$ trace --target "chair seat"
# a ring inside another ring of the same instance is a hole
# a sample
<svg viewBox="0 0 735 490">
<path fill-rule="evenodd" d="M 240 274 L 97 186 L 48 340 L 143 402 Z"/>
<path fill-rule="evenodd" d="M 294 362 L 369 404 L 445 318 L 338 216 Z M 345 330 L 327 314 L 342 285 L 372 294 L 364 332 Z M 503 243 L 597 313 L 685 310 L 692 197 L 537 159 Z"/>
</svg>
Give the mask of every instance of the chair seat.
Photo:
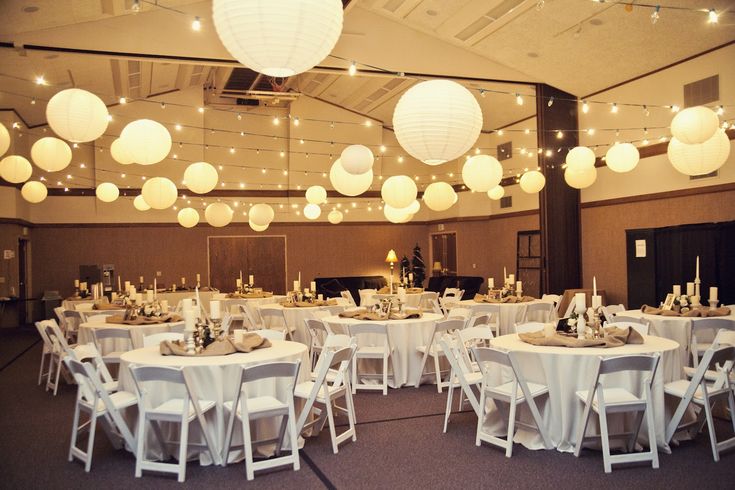
<svg viewBox="0 0 735 490">
<path fill-rule="evenodd" d="M 429 355 L 432 356 L 443 356 L 445 355 L 440 345 L 432 345 L 430 349 L 429 350 Z M 419 352 L 423 354 L 426 353 L 427 347 L 428 346 L 417 346 L 416 349 Z"/>
<path fill-rule="evenodd" d="M 714 382 L 720 374 L 714 370 L 706 370 L 704 377 L 706 381 Z M 690 367 L 683 367 L 685 374 L 688 378 L 693 377 L 697 369 Z M 735 383 L 735 372 L 730 377 Z"/>
<path fill-rule="evenodd" d="M 307 381 L 297 384 L 294 390 L 294 396 L 299 398 L 308 399 L 314 385 L 314 381 Z M 343 385 L 336 387 L 329 385 L 328 389 L 330 396 L 340 391 L 345 389 L 345 385 Z M 317 394 L 316 401 L 320 403 L 325 403 L 324 393 L 323 389 L 320 389 Z"/>
<path fill-rule="evenodd" d="M 366 346 L 364 347 L 359 347 L 356 351 L 355 356 L 364 358 L 368 357 L 373 358 L 381 358 L 385 355 L 387 350 L 385 346 Z"/>
<path fill-rule="evenodd" d="M 175 398 L 167 401 L 148 411 L 150 413 L 173 415 L 182 413 L 184 400 L 180 398 Z M 200 411 L 202 413 L 214 407 L 216 402 L 202 399 L 198 401 Z M 195 416 L 194 404 L 190 401 L 189 404 L 188 415 L 189 419 Z"/>
<path fill-rule="evenodd" d="M 685 394 L 690 384 L 690 381 L 686 379 L 679 380 L 667 383 L 664 386 L 664 393 L 682 398 Z M 703 403 L 704 400 L 701 386 L 696 389 L 693 395 L 693 400 L 698 402 Z M 707 388 L 712 388 L 709 384 Z"/>
<path fill-rule="evenodd" d="M 606 405 L 626 404 L 644 401 L 623 388 L 603 388 L 603 394 Z M 586 402 L 590 391 L 586 390 L 575 391 L 577 397 L 584 402 Z M 598 401 L 597 396 L 594 396 L 592 404 L 592 409 L 597 412 L 598 410 Z"/>
<path fill-rule="evenodd" d="M 288 409 L 288 405 L 271 396 L 265 396 L 249 398 L 246 401 L 247 409 L 249 414 L 255 414 L 273 411 L 282 411 Z M 232 401 L 224 402 L 224 407 L 232 411 Z M 237 415 L 241 416 L 241 409 L 238 405 L 237 411 Z"/>
<path fill-rule="evenodd" d="M 697 342 L 697 352 L 698 354 L 702 354 L 707 350 L 712 347 L 712 343 Z"/>
<path fill-rule="evenodd" d="M 126 408 L 137 404 L 138 402 L 136 395 L 130 392 L 124 391 L 119 391 L 109 395 L 110 400 L 115 408 L 119 410 L 120 409 Z M 98 400 L 96 408 L 97 412 L 104 412 L 107 408 L 102 400 Z M 89 408 L 92 406 L 88 403 L 82 402 L 86 406 Z"/>
<path fill-rule="evenodd" d="M 478 372 L 466 373 L 465 372 L 464 377 L 468 384 L 472 385 L 475 384 L 479 384 L 482 382 L 483 376 L 481 372 L 477 371 Z"/>
<path fill-rule="evenodd" d="M 494 387 L 490 387 L 485 391 L 499 394 L 509 398 L 512 396 L 513 382 L 510 382 Z M 532 397 L 535 397 L 548 392 L 548 387 L 537 383 L 527 382 L 527 386 Z M 519 385 L 516 400 L 517 402 L 521 402 L 526 399 Z"/>
<path fill-rule="evenodd" d="M 102 384 L 103 388 L 109 393 L 115 392 L 118 390 L 119 386 L 119 382 L 117 381 L 111 381 Z"/>
</svg>

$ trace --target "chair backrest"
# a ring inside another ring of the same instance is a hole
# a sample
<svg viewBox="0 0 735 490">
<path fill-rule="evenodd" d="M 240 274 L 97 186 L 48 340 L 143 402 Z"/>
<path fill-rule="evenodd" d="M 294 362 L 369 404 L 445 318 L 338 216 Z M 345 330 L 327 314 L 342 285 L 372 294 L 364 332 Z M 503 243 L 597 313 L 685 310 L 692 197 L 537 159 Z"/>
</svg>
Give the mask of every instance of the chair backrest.
<svg viewBox="0 0 735 490">
<path fill-rule="evenodd" d="M 36 321 L 35 324 L 37 330 L 44 344 L 49 350 L 53 348 L 53 345 L 45 330 L 46 326 L 42 321 Z"/>
<path fill-rule="evenodd" d="M 58 323 L 62 330 L 66 330 L 66 318 L 64 314 L 65 309 L 63 306 L 59 306 L 54 308 L 54 312 L 57 318 Z"/>
<path fill-rule="evenodd" d="M 735 323 L 734 321 L 722 318 L 699 318 L 693 320 L 691 323 L 692 341 L 703 342 L 713 342 L 718 333 L 721 329 L 730 330 L 735 330 Z"/>
<path fill-rule="evenodd" d="M 604 316 L 607 321 L 612 321 L 612 318 L 618 313 L 625 311 L 624 305 L 620 304 L 613 304 L 611 305 L 602 306 L 601 310 Z"/>
<path fill-rule="evenodd" d="M 576 306 L 575 301 L 572 300 L 568 305 L 566 310 L 563 316 L 563 318 L 569 318 L 573 311 L 574 311 L 575 307 Z"/>
<path fill-rule="evenodd" d="M 546 324 L 542 322 L 527 322 L 525 323 L 518 323 L 514 325 L 516 334 L 525 333 L 540 331 L 544 330 Z"/>
<path fill-rule="evenodd" d="M 91 331 L 93 331 L 93 335 L 96 340 L 111 339 L 120 339 L 125 340 L 132 341 L 129 329 L 121 328 L 96 328 Z"/>
<path fill-rule="evenodd" d="M 331 329 L 322 320 L 313 318 L 304 319 L 306 329 L 309 333 L 311 340 L 311 346 L 322 346 L 324 339 L 331 333 Z"/>
<path fill-rule="evenodd" d="M 161 382 L 173 385 L 177 385 L 184 388 L 184 390 L 178 389 L 176 393 L 182 393 L 184 402 L 181 405 L 182 411 L 182 415 L 189 410 L 189 402 L 191 398 L 191 393 L 184 373 L 183 368 L 178 368 L 163 366 L 145 366 L 131 365 L 129 369 L 134 381 L 135 388 L 139 403 L 139 408 L 150 410 L 154 405 L 150 398 L 152 392 L 160 393 L 160 389 L 153 390 L 145 388 L 147 383 L 156 383 Z"/>
<path fill-rule="evenodd" d="M 70 347 L 66 349 L 67 356 L 75 360 L 82 362 L 91 362 L 97 373 L 102 383 L 112 383 L 114 380 L 104 360 L 99 351 L 92 342 L 85 344 L 79 344 L 72 348 Z"/>
<path fill-rule="evenodd" d="M 444 316 L 444 313 L 441 308 L 439 304 L 438 299 L 431 298 L 430 300 L 429 298 L 430 309 L 431 309 L 433 313 L 438 314 Z"/>
<path fill-rule="evenodd" d="M 285 340 L 285 331 L 276 330 L 270 329 L 262 329 L 258 330 L 252 330 L 249 332 L 257 334 L 263 338 L 271 340 Z"/>
<path fill-rule="evenodd" d="M 460 347 L 455 343 L 453 338 L 449 335 L 443 335 L 438 342 L 448 361 L 454 374 L 460 378 L 460 382 L 463 388 L 469 388 L 465 375 L 472 372 L 471 363 L 468 363 L 469 359 L 465 359 Z"/>
<path fill-rule="evenodd" d="M 161 342 L 166 341 L 184 341 L 184 334 L 176 332 L 162 332 L 149 335 L 143 336 L 143 347 L 159 346 Z"/>
<path fill-rule="evenodd" d="M 98 313 L 87 317 L 87 322 L 94 323 L 105 323 L 108 316 L 112 316 L 114 314 L 110 312 L 105 312 L 107 313 Z"/>
<path fill-rule="evenodd" d="M 648 372 L 648 375 L 643 377 L 641 383 L 639 391 L 639 396 L 647 398 L 650 396 L 650 391 L 658 364 L 660 359 L 660 353 L 650 355 L 625 355 L 610 357 L 599 356 L 596 369 L 591 379 L 586 400 L 587 404 L 591 404 L 595 395 L 601 396 L 600 390 L 604 388 L 604 381 L 602 378 L 604 375 L 628 371 Z"/>
<path fill-rule="evenodd" d="M 237 304 L 236 307 L 243 316 L 243 325 L 247 330 L 257 328 L 258 322 L 253 316 L 249 309 L 247 308 L 245 304 Z"/>
<path fill-rule="evenodd" d="M 488 364 L 499 364 L 508 367 L 512 367 L 509 352 L 489 347 L 472 347 L 471 350 L 476 361 L 477 361 L 481 371 L 484 374 L 489 373 Z"/>
<path fill-rule="evenodd" d="M 460 301 L 465 291 L 458 288 L 446 288 L 442 296 L 442 298 L 451 298 L 455 300 L 456 301 Z"/>
<path fill-rule="evenodd" d="M 421 295 L 419 302 L 419 306 L 425 309 L 433 309 L 432 299 L 438 304 L 439 293 L 432 291 L 424 291 Z"/>
<path fill-rule="evenodd" d="M 54 352 L 61 353 L 65 352 L 69 347 L 65 337 L 55 320 L 51 319 L 52 320 L 44 320 L 36 323 L 44 330 L 46 337 L 49 341 Z"/>
<path fill-rule="evenodd" d="M 241 372 L 240 385 L 265 379 L 287 378 L 290 381 L 289 392 L 292 391 L 296 381 L 300 367 L 300 360 L 292 362 L 271 362 L 247 367 L 243 366 Z"/>
<path fill-rule="evenodd" d="M 436 321 L 434 329 L 434 336 L 438 335 L 437 334 L 449 332 L 455 330 L 461 330 L 465 324 L 465 320 L 453 318 L 448 319 Z"/>
<path fill-rule="evenodd" d="M 553 303 L 549 302 L 535 302 L 527 305 L 525 311 L 525 316 L 524 321 L 526 322 L 533 321 L 548 322 L 551 317 L 552 312 L 555 310 Z"/>
<path fill-rule="evenodd" d="M 93 302 L 85 302 L 81 303 L 77 303 L 73 308 L 77 311 L 89 311 L 93 310 L 94 304 Z"/>
<path fill-rule="evenodd" d="M 544 301 L 553 303 L 555 310 L 556 308 L 557 310 L 561 300 L 561 296 L 560 295 L 552 294 L 543 294 L 540 301 Z"/>
<path fill-rule="evenodd" d="M 719 346 L 724 345 L 730 345 L 735 346 L 735 330 L 722 329 L 717 332 L 713 345 Z"/>
<path fill-rule="evenodd" d="M 606 316 L 607 321 L 613 323 L 631 322 L 647 324 L 648 320 L 642 317 L 619 315 L 616 314 L 609 318 Z"/>
<path fill-rule="evenodd" d="M 617 328 L 631 328 L 635 330 L 640 334 L 644 336 L 648 335 L 649 331 L 649 324 L 629 321 L 616 321 L 616 322 L 606 324 L 609 326 L 613 326 Z"/>
<path fill-rule="evenodd" d="M 331 333 L 326 337 L 322 346 L 323 350 L 329 349 L 333 350 L 337 350 L 342 348 L 347 347 L 352 343 L 352 337 L 348 335 L 342 334 L 335 334 Z"/>
<path fill-rule="evenodd" d="M 486 325 L 476 325 L 478 326 L 469 327 L 462 330 L 458 331 L 459 339 L 463 344 L 471 341 L 478 340 L 482 340 L 491 341 L 494 337 L 491 329 Z"/>
<path fill-rule="evenodd" d="M 466 325 L 466 328 L 469 328 L 477 326 L 486 325 L 493 323 L 492 317 L 492 313 L 485 313 L 472 316 Z"/>
<path fill-rule="evenodd" d="M 278 308 L 266 306 L 262 306 L 257 309 L 263 321 L 264 321 L 268 318 L 277 318 L 283 320 L 285 325 L 285 319 L 284 312 L 282 308 Z"/>
<path fill-rule="evenodd" d="M 79 311 L 71 310 L 64 310 L 65 323 L 66 327 L 66 331 L 77 331 L 80 323 L 81 323 L 81 315 Z"/>
<path fill-rule="evenodd" d="M 389 346 L 389 339 L 386 324 L 378 323 L 369 323 L 364 323 L 348 324 L 348 329 L 350 336 L 356 338 L 362 335 L 367 335 L 371 334 L 380 336 L 383 341 L 380 345 Z M 374 341 L 371 343 L 375 345 Z M 374 340 L 375 337 L 371 338 Z"/>
<path fill-rule="evenodd" d="M 357 306 L 353 296 L 351 292 L 348 290 L 344 290 L 340 292 L 341 298 L 343 298 L 347 300 L 351 306 Z"/>
<path fill-rule="evenodd" d="M 370 306 L 375 304 L 378 302 L 374 297 L 377 293 L 377 289 L 359 289 L 358 291 L 360 298 L 360 306 Z"/>
</svg>

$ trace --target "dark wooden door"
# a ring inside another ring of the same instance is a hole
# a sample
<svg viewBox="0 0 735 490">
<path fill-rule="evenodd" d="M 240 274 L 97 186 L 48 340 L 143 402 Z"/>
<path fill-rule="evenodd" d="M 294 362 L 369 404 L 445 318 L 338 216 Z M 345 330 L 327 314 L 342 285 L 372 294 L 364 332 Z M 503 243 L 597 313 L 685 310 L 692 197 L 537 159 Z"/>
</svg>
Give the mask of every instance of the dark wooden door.
<svg viewBox="0 0 735 490">
<path fill-rule="evenodd" d="M 285 269 L 286 245 L 286 239 L 282 236 L 264 236 L 260 237 L 238 236 L 212 236 L 208 238 L 209 258 L 209 284 L 223 292 L 232 292 L 236 287 L 236 281 L 242 271 L 244 283 L 250 274 L 254 275 L 255 286 L 279 294 L 285 294 L 286 273 Z"/>
<path fill-rule="evenodd" d="M 542 278 L 541 236 L 539 230 L 532 231 L 519 231 L 517 235 L 517 279 L 522 281 L 524 295 L 532 296 L 538 298 L 540 297 L 543 291 Z"/>
<path fill-rule="evenodd" d="M 431 248 L 432 266 L 432 275 L 436 276 L 447 275 L 457 275 L 457 260 L 456 233 L 439 233 L 432 235 Z"/>
</svg>

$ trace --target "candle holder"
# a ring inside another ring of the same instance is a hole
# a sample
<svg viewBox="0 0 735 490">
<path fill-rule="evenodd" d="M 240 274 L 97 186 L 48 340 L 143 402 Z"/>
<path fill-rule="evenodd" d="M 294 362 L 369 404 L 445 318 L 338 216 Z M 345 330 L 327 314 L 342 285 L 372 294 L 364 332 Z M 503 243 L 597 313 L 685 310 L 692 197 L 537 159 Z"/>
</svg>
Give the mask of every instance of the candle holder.
<svg viewBox="0 0 735 490">
<path fill-rule="evenodd" d="M 689 303 L 690 307 L 697 307 L 701 306 L 701 302 L 699 294 L 699 288 L 700 287 L 696 286 L 695 292 L 698 293 L 693 296 L 688 297 Z"/>
<path fill-rule="evenodd" d="M 576 327 L 576 331 L 578 339 L 583 339 L 585 336 L 586 322 L 584 316 L 585 311 L 586 311 L 584 306 L 576 305 L 575 308 L 575 313 L 577 313 Z"/>
<path fill-rule="evenodd" d="M 711 299 L 708 302 L 711 309 L 717 308 L 719 301 L 714 299 Z"/>
</svg>

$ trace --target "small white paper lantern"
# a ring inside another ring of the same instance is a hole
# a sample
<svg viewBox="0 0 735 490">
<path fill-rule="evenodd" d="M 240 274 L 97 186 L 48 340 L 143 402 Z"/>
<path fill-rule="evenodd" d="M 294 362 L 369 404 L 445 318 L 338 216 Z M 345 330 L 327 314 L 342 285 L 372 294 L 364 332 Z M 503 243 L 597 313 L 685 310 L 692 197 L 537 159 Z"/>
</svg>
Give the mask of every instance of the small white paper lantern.
<svg viewBox="0 0 735 490">
<path fill-rule="evenodd" d="M 39 203 L 46 199 L 48 192 L 46 186 L 42 182 L 38 181 L 28 181 L 22 186 L 21 190 L 21 194 L 23 198 L 27 201 L 31 203 Z"/>
<path fill-rule="evenodd" d="M 124 142 L 120 138 L 116 138 L 112 143 L 110 147 L 110 153 L 113 159 L 119 163 L 124 165 L 128 165 L 134 163 L 133 158 L 126 146 Z"/>
<path fill-rule="evenodd" d="M 596 157 L 593 151 L 589 148 L 582 146 L 578 146 L 568 152 L 565 160 L 568 168 L 576 171 L 580 171 L 594 166 Z"/>
<path fill-rule="evenodd" d="M 32 174 L 32 167 L 29 161 L 25 158 L 18 155 L 8 155 L 0 161 L 0 177 L 11 183 L 20 183 L 24 182 L 30 178 Z"/>
<path fill-rule="evenodd" d="M 564 177 L 567 184 L 574 188 L 581 189 L 589 187 L 595 182 L 597 175 L 597 168 L 593 166 L 582 170 L 575 170 L 568 168 L 565 170 Z"/>
<path fill-rule="evenodd" d="M 405 208 L 409 214 L 413 215 L 419 212 L 420 208 L 420 204 L 418 200 L 414 200 L 410 205 Z"/>
<path fill-rule="evenodd" d="M 407 222 L 411 220 L 414 215 L 408 212 L 408 207 L 404 208 L 396 208 L 389 205 L 384 205 L 383 209 L 384 215 L 390 222 L 398 224 Z"/>
<path fill-rule="evenodd" d="M 504 189 L 501 185 L 497 185 L 491 189 L 487 192 L 488 197 L 493 200 L 498 200 L 502 198 L 505 194 L 505 190 Z"/>
<path fill-rule="evenodd" d="M 216 202 L 208 205 L 205 209 L 205 219 L 212 227 L 224 227 L 231 223 L 233 216 L 233 210 L 226 203 Z"/>
<path fill-rule="evenodd" d="M 536 170 L 531 170 L 533 171 L 528 171 L 523 174 L 520 179 L 520 186 L 523 191 L 530 194 L 537 193 L 541 191 L 545 185 L 546 180 L 544 175 L 540 171 Z"/>
<path fill-rule="evenodd" d="M 338 224 L 342 222 L 343 220 L 343 213 L 337 210 L 332 210 L 328 215 L 328 221 L 332 224 Z"/>
<path fill-rule="evenodd" d="M 119 196 L 119 191 L 118 187 L 114 184 L 109 182 L 105 182 L 98 185 L 96 189 L 96 194 L 97 198 L 104 202 L 114 202 Z"/>
<path fill-rule="evenodd" d="M 499 161 L 494 157 L 487 155 L 476 155 L 467 160 L 462 169 L 462 173 L 463 181 L 468 188 L 476 192 L 486 192 L 498 185 L 502 179 L 503 169 Z"/>
<path fill-rule="evenodd" d="M 327 200 L 327 192 L 325 188 L 316 184 L 315 186 L 310 186 L 306 191 L 305 196 L 308 203 L 315 204 L 324 204 Z"/>
<path fill-rule="evenodd" d="M 310 220 L 314 220 L 318 219 L 321 214 L 321 208 L 316 204 L 309 203 L 303 208 L 303 213 L 306 218 Z"/>
<path fill-rule="evenodd" d="M 7 129 L 4 125 L 0 123 L 0 156 L 6 153 L 10 146 L 11 139 L 9 133 Z"/>
<path fill-rule="evenodd" d="M 392 176 L 385 180 L 381 188 L 381 197 L 386 204 L 395 208 L 403 208 L 409 205 L 416 199 L 418 191 L 417 187 L 413 179 L 405 175 Z"/>
<path fill-rule="evenodd" d="M 168 208 L 174 204 L 178 196 L 178 191 L 175 184 L 170 179 L 163 177 L 154 177 L 147 180 L 143 186 L 141 194 L 146 202 L 151 208 L 160 210 Z"/>
<path fill-rule="evenodd" d="M 719 128 L 719 119 L 716 113 L 707 107 L 699 106 L 684 109 L 677 113 L 674 117 L 671 124 L 671 132 L 674 137 L 682 143 L 687 144 L 698 144 L 703 143 L 711 138 Z"/>
<path fill-rule="evenodd" d="M 708 140 L 700 144 L 688 145 L 683 143 L 676 138 L 672 138 L 669 143 L 667 151 L 668 157 L 675 169 L 684 174 L 692 176 L 708 174 L 720 168 L 727 161 L 730 151 L 730 142 L 728 137 L 723 130 L 717 130 L 713 136 Z"/>
<path fill-rule="evenodd" d="M 172 141 L 169 131 L 161 124 L 155 121 L 148 119 L 139 119 L 128 124 L 123 128 L 120 137 L 134 162 L 143 165 L 151 165 L 159 162 L 165 158 L 170 152 Z"/>
<path fill-rule="evenodd" d="M 258 232 L 262 232 L 268 229 L 270 223 L 261 226 L 256 224 L 251 221 L 249 221 L 249 225 L 254 231 Z"/>
<path fill-rule="evenodd" d="M 146 211 L 151 209 L 151 208 L 145 200 L 142 195 L 137 195 L 139 196 L 136 196 L 133 202 L 135 208 L 140 211 Z"/>
<path fill-rule="evenodd" d="M 342 166 L 346 172 L 355 175 L 363 174 L 372 168 L 374 160 L 374 156 L 371 150 L 367 146 L 356 144 L 358 145 L 350 145 L 343 150 L 340 158 Z"/>
<path fill-rule="evenodd" d="M 479 136 L 483 121 L 481 108 L 472 93 L 463 86 L 451 80 L 430 80 L 415 84 L 401 96 L 394 110 L 393 123 L 395 134 L 401 146 L 413 157 L 429 165 L 437 165 L 459 157 L 471 148 Z"/>
<path fill-rule="evenodd" d="M 368 190 L 373 180 L 373 173 L 372 169 L 363 174 L 357 175 L 350 174 L 342 167 L 340 159 L 337 159 L 331 167 L 329 177 L 334 188 L 341 194 L 348 196 L 356 196 Z"/>
<path fill-rule="evenodd" d="M 605 163 L 610 170 L 620 173 L 628 172 L 634 169 L 637 165 L 640 159 L 640 155 L 638 150 L 632 143 L 616 143 L 606 152 Z"/>
<path fill-rule="evenodd" d="M 213 20 L 218 36 L 231 55 L 248 68 L 272 77 L 287 77 L 308 71 L 327 57 L 334 47 L 341 34 L 343 19 L 343 6 L 340 0 L 301 0 L 297 2 L 278 0 L 213 0 Z"/>
<path fill-rule="evenodd" d="M 54 172 L 62 170 L 68 166 L 72 158 L 72 153 L 71 149 L 67 143 L 60 139 L 52 137 L 43 137 L 35 142 L 31 149 L 31 156 L 34 163 L 40 168 L 48 172 Z"/>
<path fill-rule="evenodd" d="M 206 162 L 196 162 L 189 165 L 184 172 L 184 181 L 187 188 L 196 193 L 203 194 L 209 192 L 215 188 L 219 179 L 218 173 L 214 166 Z"/>
<path fill-rule="evenodd" d="M 63 139 L 76 143 L 93 141 L 103 135 L 109 124 L 109 113 L 103 101 L 95 95 L 85 90 L 74 88 L 63 90 L 54 95 L 49 101 L 46 108 L 46 118 L 52 130 Z"/>
<path fill-rule="evenodd" d="M 180 225 L 186 228 L 191 228 L 197 225 L 200 220 L 200 216 L 197 210 L 190 207 L 180 209 L 177 215 L 177 219 Z"/>
<path fill-rule="evenodd" d="M 453 206 L 456 200 L 456 193 L 451 185 L 445 182 L 435 182 L 429 185 L 428 185 L 423 194 L 423 201 L 431 210 L 439 212 L 447 210 Z"/>
<path fill-rule="evenodd" d="M 249 221 L 258 226 L 265 226 L 270 224 L 273 220 L 275 216 L 275 213 L 273 209 L 270 205 L 262 203 L 258 203 L 251 207 L 249 213 Z"/>
</svg>

